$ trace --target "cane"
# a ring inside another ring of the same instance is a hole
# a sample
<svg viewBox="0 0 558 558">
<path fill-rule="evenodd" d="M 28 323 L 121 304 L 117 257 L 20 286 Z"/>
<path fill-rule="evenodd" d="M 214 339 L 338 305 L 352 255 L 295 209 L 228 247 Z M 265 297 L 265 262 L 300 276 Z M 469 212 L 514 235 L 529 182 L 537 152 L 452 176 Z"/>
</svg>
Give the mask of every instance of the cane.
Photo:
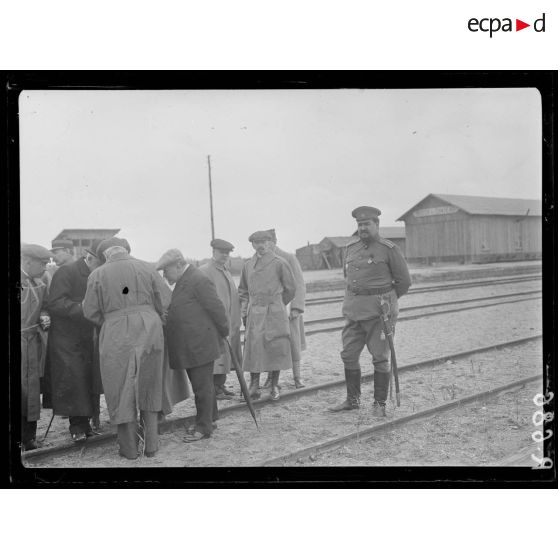
<svg viewBox="0 0 558 558">
<path fill-rule="evenodd" d="M 53 410 L 51 418 L 48 426 L 44 436 L 43 438 L 43 442 L 45 441 L 50 429 L 55 415 L 54 414 L 54 410 Z"/>
</svg>

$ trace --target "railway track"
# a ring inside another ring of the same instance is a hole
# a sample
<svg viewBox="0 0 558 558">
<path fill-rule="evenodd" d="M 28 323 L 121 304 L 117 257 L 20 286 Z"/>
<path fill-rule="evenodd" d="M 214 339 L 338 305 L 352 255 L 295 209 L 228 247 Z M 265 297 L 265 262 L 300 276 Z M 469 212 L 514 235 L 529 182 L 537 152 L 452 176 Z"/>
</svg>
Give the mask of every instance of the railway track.
<svg viewBox="0 0 558 558">
<path fill-rule="evenodd" d="M 535 274 L 526 276 L 512 277 L 505 277 L 500 279 L 482 280 L 474 280 L 457 283 L 451 283 L 427 287 L 411 287 L 406 295 L 429 293 L 457 289 L 462 289 L 486 286 L 494 286 L 532 281 L 541 280 L 543 274 Z M 309 298 L 306 301 L 306 306 L 311 306 L 341 302 L 343 301 L 343 295 L 341 290 L 339 295 L 329 296 L 325 297 Z"/>
<path fill-rule="evenodd" d="M 347 443 L 357 440 L 362 441 L 382 432 L 397 428 L 410 422 L 432 416 L 439 413 L 443 413 L 462 406 L 484 399 L 490 396 L 517 388 L 533 382 L 541 382 L 541 375 L 537 374 L 480 392 L 467 396 L 402 417 L 384 422 L 380 424 L 357 430 L 349 434 L 341 436 L 288 453 L 262 462 L 259 466 L 266 467 L 273 467 L 284 466 L 294 462 L 299 462 L 305 458 L 315 459 L 318 454 L 325 453 L 341 447 Z"/>
<path fill-rule="evenodd" d="M 70 441 L 53 446 L 22 452 L 22 462 L 32 463 L 55 455 L 78 452 L 88 448 L 114 442 L 116 438 L 116 432 L 108 432 L 92 437 L 82 444 L 76 444 Z M 541 333 L 530 336 L 490 345 L 477 347 L 465 351 L 437 356 L 426 360 L 413 362 L 399 367 L 399 375 L 404 374 L 423 367 L 434 365 L 442 361 L 454 360 L 485 352 L 523 344 L 541 338 Z M 269 399 L 269 395 L 265 395 L 260 399 L 253 402 L 256 409 L 271 405 L 279 405 L 283 402 L 311 396 L 320 391 L 338 388 L 344 385 L 344 380 L 336 380 L 318 384 L 297 390 L 284 391 L 279 402 L 274 402 Z M 179 417 L 166 421 L 160 425 L 160 433 L 170 432 L 195 422 L 195 414 L 184 417 Z M 246 403 L 242 402 L 224 406 L 219 408 L 220 418 L 240 413 L 247 413 Z M 373 378 L 373 373 L 366 373 L 362 375 L 362 383 L 370 382 Z"/>
<path fill-rule="evenodd" d="M 526 292 L 476 298 L 422 305 L 411 307 L 405 307 L 399 310 L 400 314 L 397 320 L 397 323 L 404 321 L 412 320 L 449 313 L 454 313 L 473 309 L 477 309 L 529 300 L 537 300 L 541 298 L 540 293 L 543 291 L 539 290 L 525 291 Z M 465 306 L 458 308 L 450 308 L 412 315 L 401 315 L 403 313 L 437 307 L 452 306 L 456 304 L 464 304 L 472 302 L 487 301 L 496 300 L 496 302 L 487 302 L 484 304 L 477 304 Z M 345 318 L 341 316 L 337 317 L 332 317 L 305 321 L 305 327 L 327 323 L 344 322 Z M 305 336 L 314 335 L 320 333 L 328 333 L 343 330 L 343 325 L 316 329 L 305 329 Z"/>
</svg>

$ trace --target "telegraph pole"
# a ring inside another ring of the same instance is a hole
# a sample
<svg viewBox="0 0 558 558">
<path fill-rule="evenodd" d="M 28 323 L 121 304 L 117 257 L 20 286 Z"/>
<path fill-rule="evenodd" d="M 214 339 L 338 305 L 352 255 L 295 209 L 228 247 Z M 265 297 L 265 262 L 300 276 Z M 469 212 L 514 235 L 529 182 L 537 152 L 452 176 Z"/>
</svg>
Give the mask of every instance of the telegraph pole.
<svg viewBox="0 0 558 558">
<path fill-rule="evenodd" d="M 208 165 L 209 187 L 210 206 L 211 228 L 211 237 L 213 241 L 215 239 L 214 226 L 213 203 L 212 189 L 211 172 L 211 166 L 210 157 L 208 154 L 207 159 Z"/>
</svg>

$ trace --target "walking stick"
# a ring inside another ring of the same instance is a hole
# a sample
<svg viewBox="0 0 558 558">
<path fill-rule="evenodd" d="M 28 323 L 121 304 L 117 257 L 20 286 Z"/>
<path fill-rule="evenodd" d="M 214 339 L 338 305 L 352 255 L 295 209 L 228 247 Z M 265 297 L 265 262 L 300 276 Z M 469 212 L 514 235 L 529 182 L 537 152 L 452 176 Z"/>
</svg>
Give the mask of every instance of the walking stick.
<svg viewBox="0 0 558 558">
<path fill-rule="evenodd" d="M 389 309 L 387 301 L 382 299 L 381 305 L 382 311 L 382 324 L 385 336 L 387 337 L 389 343 L 391 355 L 391 366 L 395 385 L 396 403 L 397 407 L 400 407 L 400 397 L 399 382 L 397 364 L 393 338 L 393 329 L 389 322 L 388 311 Z"/>
<path fill-rule="evenodd" d="M 259 430 L 259 426 L 256 417 L 254 408 L 252 402 L 250 398 L 249 391 L 244 378 L 242 369 L 228 339 L 224 338 L 228 347 L 233 365 L 235 367 L 241 390 L 250 412 L 257 427 Z"/>
<path fill-rule="evenodd" d="M 54 410 L 53 410 L 51 418 L 48 426 L 44 436 L 43 438 L 43 442 L 45 441 L 50 429 L 55 415 L 54 414 Z"/>
</svg>

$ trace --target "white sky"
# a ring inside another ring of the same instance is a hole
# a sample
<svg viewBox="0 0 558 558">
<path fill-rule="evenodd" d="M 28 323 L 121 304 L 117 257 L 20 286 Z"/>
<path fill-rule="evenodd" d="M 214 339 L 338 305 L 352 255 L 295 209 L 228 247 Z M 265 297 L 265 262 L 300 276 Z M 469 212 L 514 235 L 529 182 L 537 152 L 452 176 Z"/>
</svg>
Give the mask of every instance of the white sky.
<svg viewBox="0 0 558 558">
<path fill-rule="evenodd" d="M 154 262 L 168 248 L 179 247 L 187 258 L 209 257 L 210 230 L 207 155 L 211 155 L 216 236 L 235 244 L 233 255 L 251 256 L 250 232 L 275 227 L 281 248 L 291 251 L 309 242 L 318 242 L 325 236 L 350 235 L 356 228 L 350 213 L 358 205 L 372 205 L 382 209 L 381 226 L 403 225 L 394 221 L 429 192 L 541 199 L 541 131 L 540 96 L 535 89 L 440 90 L 140 91 L 23 91 L 20 97 L 21 203 L 21 240 L 50 247 L 50 242 L 63 228 L 121 228 L 119 235 L 128 238 L 134 256 Z"/>
</svg>

